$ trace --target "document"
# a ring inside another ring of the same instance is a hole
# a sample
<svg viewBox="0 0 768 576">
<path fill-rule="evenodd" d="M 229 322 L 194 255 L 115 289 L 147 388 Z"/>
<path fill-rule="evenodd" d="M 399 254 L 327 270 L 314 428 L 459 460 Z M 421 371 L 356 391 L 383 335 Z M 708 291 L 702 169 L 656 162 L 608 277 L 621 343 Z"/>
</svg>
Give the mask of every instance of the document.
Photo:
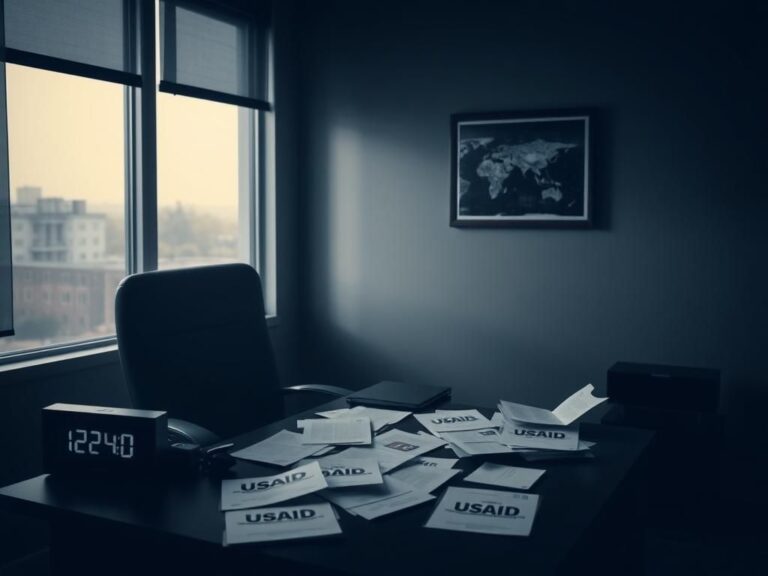
<svg viewBox="0 0 768 576">
<path fill-rule="evenodd" d="M 325 490 L 320 495 L 354 515 L 359 515 L 367 519 L 371 519 L 416 505 L 425 502 L 435 497 L 415 489 L 407 484 L 389 476 L 384 476 L 384 484 L 376 486 L 368 486 L 338 490 Z"/>
<path fill-rule="evenodd" d="M 387 426 L 391 426 L 402 420 L 411 414 L 411 412 L 376 408 L 364 406 L 356 406 L 352 408 L 348 408 L 316 413 L 319 415 L 328 418 L 333 418 L 355 416 L 366 416 L 370 418 L 374 432 L 378 432 Z"/>
<path fill-rule="evenodd" d="M 326 445 L 370 445 L 372 440 L 371 427 L 371 420 L 366 416 L 358 417 L 342 417 L 330 419 L 311 419 L 305 420 L 301 440 L 303 444 Z"/>
<path fill-rule="evenodd" d="M 452 458 L 422 457 L 418 457 L 407 463 L 408 466 L 413 466 L 418 465 L 426 467 L 450 469 L 458 462 L 458 459 Z"/>
<path fill-rule="evenodd" d="M 382 472 L 386 473 L 402 465 L 412 459 L 443 446 L 446 442 L 429 435 L 414 434 L 398 430 L 391 430 L 373 438 L 372 454 L 378 461 Z M 344 453 L 354 450 L 368 450 L 364 448 L 347 449 Z"/>
<path fill-rule="evenodd" d="M 268 506 L 327 488 L 328 485 L 316 460 L 310 463 L 273 476 L 239 479 L 223 479 L 221 487 L 221 511 Z"/>
<path fill-rule="evenodd" d="M 507 420 L 500 434 L 500 441 L 504 444 L 520 447 L 570 451 L 578 449 L 579 441 L 579 425 L 575 424 L 568 426 L 552 426 L 532 425 L 527 423 Z"/>
<path fill-rule="evenodd" d="M 592 408 L 607 400 L 607 398 L 598 398 L 593 395 L 594 388 L 592 384 L 588 384 L 565 400 L 553 411 L 506 401 L 502 400 L 499 405 L 500 410 L 506 419 L 526 423 L 553 426 L 564 426 L 569 425 Z"/>
<path fill-rule="evenodd" d="M 490 420 L 492 427 L 499 428 L 503 426 L 504 420 L 502 413 L 499 411 L 495 411 Z"/>
<path fill-rule="evenodd" d="M 444 439 L 449 441 L 454 450 L 460 458 L 462 457 L 486 454 L 493 454 L 514 452 L 514 449 L 502 444 L 500 433 L 494 427 L 481 430 L 443 433 L 442 435 Z"/>
<path fill-rule="evenodd" d="M 578 446 L 577 450 L 570 451 L 548 450 L 526 450 L 520 455 L 527 461 L 552 460 L 559 459 L 567 459 L 594 458 L 594 454 L 590 450 L 597 443 L 593 442 L 580 440 Z"/>
<path fill-rule="evenodd" d="M 432 434 L 455 431 L 472 430 L 491 427 L 490 421 L 477 410 L 453 410 L 424 414 L 414 414 L 414 417 Z"/>
<path fill-rule="evenodd" d="M 315 504 L 263 508 L 255 510 L 242 510 L 225 512 L 225 545 L 306 538 L 338 534 L 342 532 L 331 505 L 325 502 Z"/>
<path fill-rule="evenodd" d="M 494 485 L 515 489 L 529 490 L 533 485 L 546 471 L 542 469 L 536 469 L 515 467 L 486 462 L 471 474 L 465 477 L 464 481 Z"/>
<path fill-rule="evenodd" d="M 403 482 L 415 489 L 427 493 L 432 492 L 447 482 L 461 471 L 457 469 L 435 468 L 410 463 L 390 473 L 389 477 Z"/>
<path fill-rule="evenodd" d="M 315 454 L 326 450 L 328 446 L 306 445 L 301 443 L 302 434 L 285 430 L 283 430 L 262 441 L 232 453 L 235 458 L 267 463 L 282 466 L 288 466 Z"/>
<path fill-rule="evenodd" d="M 449 487 L 437 505 L 432 515 L 425 526 L 430 528 L 503 535 L 529 536 L 538 506 L 538 495 L 509 492 L 453 487 Z"/>
<path fill-rule="evenodd" d="M 375 457 L 348 457 L 342 453 L 317 459 L 329 488 L 339 488 L 368 485 L 381 485 L 383 481 L 378 462 Z"/>
</svg>

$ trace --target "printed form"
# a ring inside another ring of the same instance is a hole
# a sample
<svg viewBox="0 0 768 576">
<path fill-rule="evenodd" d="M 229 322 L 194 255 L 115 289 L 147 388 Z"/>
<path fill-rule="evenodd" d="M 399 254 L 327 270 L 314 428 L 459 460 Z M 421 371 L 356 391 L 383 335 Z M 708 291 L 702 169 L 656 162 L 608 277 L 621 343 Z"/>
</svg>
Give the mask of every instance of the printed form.
<svg viewBox="0 0 768 576">
<path fill-rule="evenodd" d="M 371 421 L 366 415 L 357 417 L 343 417 L 328 419 L 308 419 L 303 421 L 303 433 L 301 440 L 303 444 L 328 445 L 370 445 L 372 440 L 371 427 Z"/>
<path fill-rule="evenodd" d="M 255 510 L 242 510 L 225 512 L 225 526 L 224 545 L 285 540 L 314 537 L 338 534 L 342 532 L 334 512 L 330 504 L 324 502 L 317 504 L 309 504 L 301 506 L 293 506 L 262 508 Z"/>
<path fill-rule="evenodd" d="M 515 489 L 529 490 L 533 485 L 546 471 L 542 469 L 534 469 L 509 466 L 486 462 L 471 474 L 465 477 L 465 481 L 470 482 L 494 485 Z"/>
<path fill-rule="evenodd" d="M 222 480 L 221 489 L 221 510 L 224 511 L 265 506 L 288 500 L 327 488 L 328 485 L 316 460 L 310 463 L 273 476 L 238 479 L 228 479 Z"/>
<path fill-rule="evenodd" d="M 529 536 L 538 506 L 539 495 L 489 490 L 449 487 L 432 514 L 425 526 L 430 528 L 503 535 Z"/>
</svg>

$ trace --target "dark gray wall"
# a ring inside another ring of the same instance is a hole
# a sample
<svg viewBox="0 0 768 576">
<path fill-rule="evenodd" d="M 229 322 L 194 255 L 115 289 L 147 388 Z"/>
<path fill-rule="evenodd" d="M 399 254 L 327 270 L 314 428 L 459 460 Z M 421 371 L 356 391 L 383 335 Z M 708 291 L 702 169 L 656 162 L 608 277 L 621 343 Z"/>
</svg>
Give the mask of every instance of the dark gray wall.
<svg viewBox="0 0 768 576">
<path fill-rule="evenodd" d="M 457 399 L 491 405 L 500 397 L 550 407 L 587 381 L 603 386 L 607 367 L 619 360 L 722 368 L 728 409 L 737 412 L 766 391 L 765 351 L 768 322 L 766 260 L 768 181 L 764 143 L 767 126 L 765 11 L 757 2 L 690 3 L 588 1 L 584 2 L 513 0 L 350 2 L 306 2 L 302 79 L 304 137 L 302 245 L 307 274 L 301 279 L 306 309 L 303 352 L 309 378 L 361 387 L 384 378 L 452 386 Z M 599 227 L 589 231 L 453 229 L 449 227 L 449 115 L 456 112 L 581 107 L 596 107 L 601 113 L 600 141 L 594 150 Z M 766 431 L 763 419 L 742 424 Z"/>
</svg>

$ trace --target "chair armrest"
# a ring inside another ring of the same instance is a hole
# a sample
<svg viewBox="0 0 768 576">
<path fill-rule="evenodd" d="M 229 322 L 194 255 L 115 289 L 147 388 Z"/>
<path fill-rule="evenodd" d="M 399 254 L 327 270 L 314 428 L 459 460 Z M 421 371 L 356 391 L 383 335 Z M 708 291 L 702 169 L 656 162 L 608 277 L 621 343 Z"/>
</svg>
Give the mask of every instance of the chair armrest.
<svg viewBox="0 0 768 576">
<path fill-rule="evenodd" d="M 335 397 L 343 397 L 353 393 L 355 391 L 337 386 L 318 384 L 305 384 L 303 385 L 299 385 L 281 388 L 282 393 L 292 393 L 311 392 L 325 394 Z"/>
</svg>

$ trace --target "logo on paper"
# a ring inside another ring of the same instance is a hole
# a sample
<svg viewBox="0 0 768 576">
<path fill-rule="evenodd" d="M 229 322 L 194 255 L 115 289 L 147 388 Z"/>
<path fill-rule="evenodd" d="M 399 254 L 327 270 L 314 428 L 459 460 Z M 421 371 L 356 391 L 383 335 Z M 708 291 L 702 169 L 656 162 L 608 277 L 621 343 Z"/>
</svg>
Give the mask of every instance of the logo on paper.
<svg viewBox="0 0 768 576">
<path fill-rule="evenodd" d="M 469 415 L 467 416 L 457 416 L 441 417 L 432 419 L 431 422 L 434 424 L 448 424 L 464 422 L 472 422 L 477 421 L 477 417 Z"/>
<path fill-rule="evenodd" d="M 454 506 L 454 510 L 457 512 L 481 515 L 486 515 L 500 517 L 513 517 L 518 515 L 520 511 L 518 507 L 489 504 L 462 502 L 458 500 Z"/>
<path fill-rule="evenodd" d="M 265 480 L 257 482 L 241 483 L 241 491 L 246 492 L 252 492 L 285 485 L 302 480 L 307 476 L 306 472 L 298 472 L 291 474 L 286 474 L 285 476 L 276 478 L 272 480 Z"/>
<path fill-rule="evenodd" d="M 418 448 L 418 446 L 406 442 L 398 441 L 394 441 L 384 446 L 397 450 L 407 452 L 414 450 Z"/>
<path fill-rule="evenodd" d="M 351 468 L 335 467 L 337 468 L 322 469 L 322 474 L 326 477 L 353 476 L 369 474 L 362 468 Z"/>
<path fill-rule="evenodd" d="M 531 437 L 537 437 L 555 439 L 563 439 L 567 436 L 562 432 L 557 432 L 541 430 L 530 430 L 515 428 L 513 431 L 514 435 L 520 436 Z"/>
<path fill-rule="evenodd" d="M 250 524 L 269 522 L 274 522 L 309 519 L 315 516 L 316 512 L 311 509 L 300 509 L 300 510 L 273 512 L 264 512 L 266 513 L 255 512 L 247 513 L 245 517 L 245 521 Z"/>
</svg>

